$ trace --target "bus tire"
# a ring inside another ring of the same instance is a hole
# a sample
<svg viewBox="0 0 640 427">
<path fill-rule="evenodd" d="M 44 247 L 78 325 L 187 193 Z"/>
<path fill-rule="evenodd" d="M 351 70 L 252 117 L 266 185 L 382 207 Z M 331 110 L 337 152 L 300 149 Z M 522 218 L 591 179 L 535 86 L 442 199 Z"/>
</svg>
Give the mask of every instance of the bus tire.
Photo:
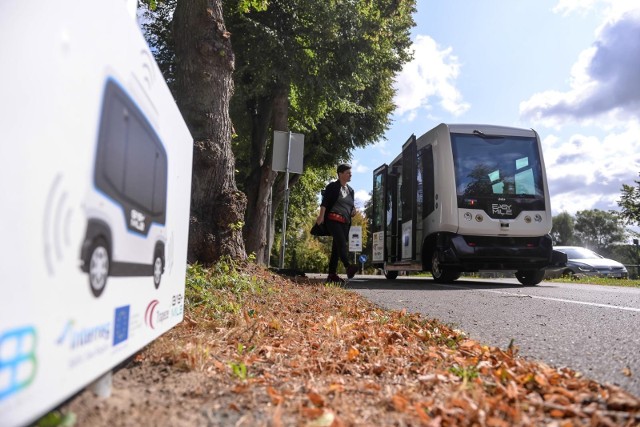
<svg viewBox="0 0 640 427">
<path fill-rule="evenodd" d="M 460 276 L 460 272 L 443 269 L 441 265 L 439 259 L 439 250 L 435 249 L 432 256 L 431 271 L 433 278 L 436 283 L 450 283 L 456 281 Z"/>
<path fill-rule="evenodd" d="M 515 273 L 516 278 L 522 285 L 527 286 L 534 286 L 540 283 L 543 279 L 545 274 L 544 270 L 520 270 Z"/>
<path fill-rule="evenodd" d="M 89 286 L 94 297 L 98 297 L 101 295 L 105 288 L 110 269 L 110 256 L 107 243 L 103 238 L 97 238 L 92 244 L 89 250 L 87 263 L 88 267 L 89 281 Z"/>
<path fill-rule="evenodd" d="M 395 271 L 383 270 L 383 273 L 385 277 L 389 280 L 393 280 L 397 278 L 398 276 L 398 271 Z"/>
<path fill-rule="evenodd" d="M 153 279 L 155 288 L 158 289 L 160 285 L 162 273 L 163 273 L 164 264 L 163 260 L 159 254 L 154 255 L 153 272 Z"/>
</svg>

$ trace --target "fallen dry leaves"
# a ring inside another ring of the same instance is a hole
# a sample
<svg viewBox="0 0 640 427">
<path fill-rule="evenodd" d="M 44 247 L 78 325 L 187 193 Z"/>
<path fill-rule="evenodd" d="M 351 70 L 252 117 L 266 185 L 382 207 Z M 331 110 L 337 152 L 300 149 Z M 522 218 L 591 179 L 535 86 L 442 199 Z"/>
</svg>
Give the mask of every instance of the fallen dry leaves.
<svg viewBox="0 0 640 427">
<path fill-rule="evenodd" d="M 614 386 L 601 385 L 565 368 L 556 368 L 518 357 L 516 348 L 502 349 L 485 346 L 434 320 L 402 311 L 387 311 L 379 309 L 355 293 L 305 280 L 294 283 L 253 266 L 249 273 L 269 283 L 271 291 L 246 296 L 241 313 L 213 319 L 205 312 L 187 310 L 187 319 L 155 342 L 115 375 L 113 397 L 101 401 L 86 391 L 63 409 L 76 413 L 80 425 L 172 425 L 307 426 L 311 427 L 370 426 L 623 426 L 640 425 L 640 399 Z"/>
</svg>

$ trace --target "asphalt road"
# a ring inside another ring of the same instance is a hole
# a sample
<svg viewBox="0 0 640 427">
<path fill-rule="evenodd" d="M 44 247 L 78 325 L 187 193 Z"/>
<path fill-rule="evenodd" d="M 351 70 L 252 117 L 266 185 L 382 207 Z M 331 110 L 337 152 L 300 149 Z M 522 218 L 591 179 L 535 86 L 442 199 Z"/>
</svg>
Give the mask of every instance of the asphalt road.
<svg viewBox="0 0 640 427">
<path fill-rule="evenodd" d="M 438 285 L 429 278 L 412 278 L 400 277 L 392 282 L 380 276 L 357 276 L 346 285 L 379 306 L 389 309 L 406 309 L 410 312 L 418 312 L 429 318 L 434 318 L 463 331 L 471 338 L 485 344 L 506 348 L 513 339 L 522 356 L 539 360 L 556 367 L 569 367 L 598 382 L 618 385 L 640 397 L 640 288 L 632 288 L 544 282 L 535 287 L 523 287 L 514 279 L 469 280 L 461 279 L 450 285 Z"/>
</svg>

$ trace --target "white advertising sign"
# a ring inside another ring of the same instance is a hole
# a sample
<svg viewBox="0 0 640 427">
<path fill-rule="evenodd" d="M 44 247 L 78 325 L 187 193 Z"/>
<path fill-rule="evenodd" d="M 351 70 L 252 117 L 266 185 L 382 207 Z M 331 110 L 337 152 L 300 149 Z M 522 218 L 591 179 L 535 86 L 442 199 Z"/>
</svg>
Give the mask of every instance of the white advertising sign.
<svg viewBox="0 0 640 427">
<path fill-rule="evenodd" d="M 351 226 L 349 232 L 349 252 L 362 252 L 362 226 Z"/>
<path fill-rule="evenodd" d="M 372 262 L 384 262 L 384 232 L 382 231 L 373 233 L 372 240 Z"/>
<path fill-rule="evenodd" d="M 274 139 L 272 163 L 272 170 L 284 172 L 288 169 L 289 173 L 303 174 L 304 134 L 280 131 L 274 131 Z"/>
<path fill-rule="evenodd" d="M 100 2 L 99 14 L 83 0 L 38 1 L 34 0 L 8 0 L 0 2 L 0 133 L 0 365 L 0 427 L 30 424 L 182 321 L 193 141 L 130 10 L 131 0 Z"/>
<path fill-rule="evenodd" d="M 402 224 L 402 259 L 410 259 L 412 256 L 412 241 L 411 237 L 412 227 L 412 221 L 408 221 Z"/>
</svg>

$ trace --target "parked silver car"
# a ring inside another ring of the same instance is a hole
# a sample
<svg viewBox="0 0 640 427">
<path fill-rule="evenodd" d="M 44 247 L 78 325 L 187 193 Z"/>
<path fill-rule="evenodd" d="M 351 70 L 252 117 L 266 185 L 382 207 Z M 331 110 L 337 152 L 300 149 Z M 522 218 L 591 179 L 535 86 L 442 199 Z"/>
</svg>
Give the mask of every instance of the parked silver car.
<svg viewBox="0 0 640 427">
<path fill-rule="evenodd" d="M 567 254 L 567 262 L 566 267 L 560 270 L 560 275 L 580 275 L 604 277 L 619 278 L 628 278 L 628 272 L 624 265 L 614 260 L 606 258 L 584 247 L 566 246 L 554 246 L 553 249 Z"/>
</svg>

